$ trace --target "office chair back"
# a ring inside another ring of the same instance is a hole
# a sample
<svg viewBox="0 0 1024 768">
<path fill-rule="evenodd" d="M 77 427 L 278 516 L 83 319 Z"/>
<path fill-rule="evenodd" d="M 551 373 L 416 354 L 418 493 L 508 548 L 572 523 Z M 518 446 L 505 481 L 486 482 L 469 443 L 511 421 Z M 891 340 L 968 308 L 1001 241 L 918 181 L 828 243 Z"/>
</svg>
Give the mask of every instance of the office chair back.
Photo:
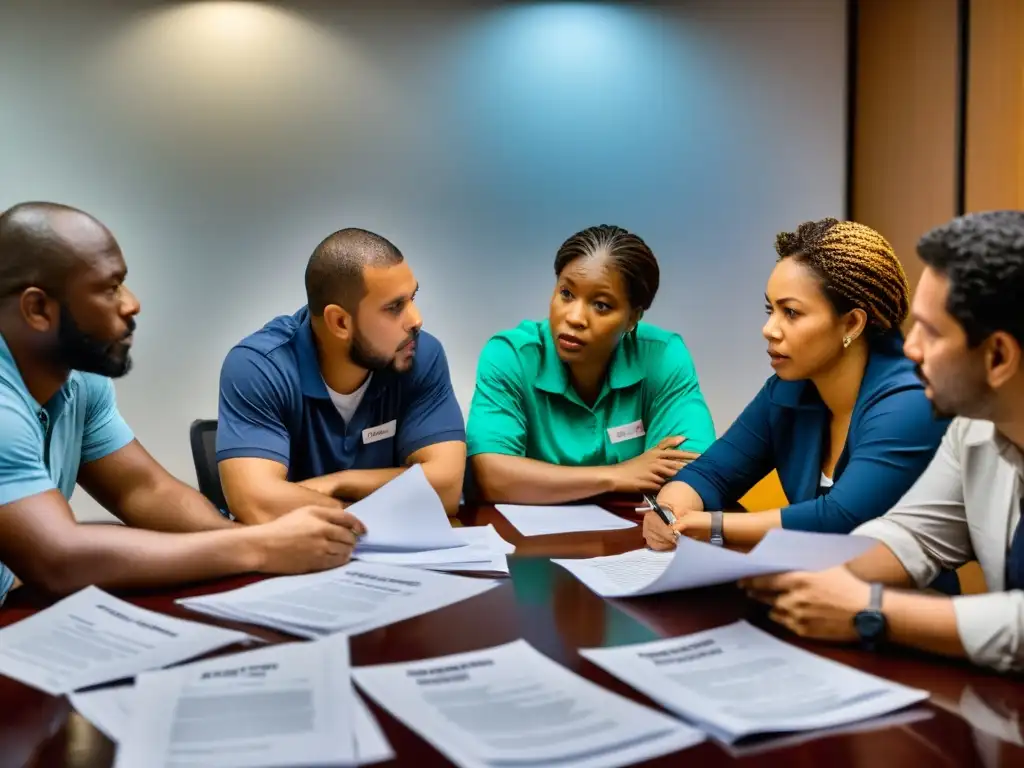
<svg viewBox="0 0 1024 768">
<path fill-rule="evenodd" d="M 197 420 L 192 423 L 190 429 L 190 440 L 199 491 L 226 516 L 228 508 L 221 485 L 216 457 L 216 442 L 217 420 Z"/>
</svg>

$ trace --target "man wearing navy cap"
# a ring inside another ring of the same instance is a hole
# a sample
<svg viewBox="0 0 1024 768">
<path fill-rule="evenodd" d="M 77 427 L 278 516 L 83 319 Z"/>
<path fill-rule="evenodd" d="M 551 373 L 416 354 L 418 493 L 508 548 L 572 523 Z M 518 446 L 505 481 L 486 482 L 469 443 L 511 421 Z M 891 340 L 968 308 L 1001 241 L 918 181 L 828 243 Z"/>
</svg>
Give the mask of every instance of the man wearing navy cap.
<svg viewBox="0 0 1024 768">
<path fill-rule="evenodd" d="M 268 522 L 300 504 L 338 504 L 363 498 L 417 462 L 451 514 L 458 510 L 466 456 L 464 420 L 453 391 L 446 357 L 439 340 L 421 330 L 422 319 L 413 301 L 419 286 L 403 255 L 389 240 L 365 230 L 350 228 L 333 233 L 317 246 L 308 263 L 305 276 L 307 305 L 293 315 L 277 317 L 235 346 L 227 355 L 221 371 L 217 452 L 221 479 L 230 510 L 242 523 Z"/>
</svg>

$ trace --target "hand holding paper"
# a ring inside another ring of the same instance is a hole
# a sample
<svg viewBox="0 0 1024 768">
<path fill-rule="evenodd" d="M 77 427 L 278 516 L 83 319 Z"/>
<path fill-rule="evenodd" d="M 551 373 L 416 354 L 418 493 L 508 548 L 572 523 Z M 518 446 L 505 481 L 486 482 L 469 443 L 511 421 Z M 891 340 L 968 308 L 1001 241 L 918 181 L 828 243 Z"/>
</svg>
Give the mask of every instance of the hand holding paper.
<svg viewBox="0 0 1024 768">
<path fill-rule="evenodd" d="M 464 542 L 455 535 L 440 498 L 428 481 L 420 464 L 414 465 L 365 498 L 349 506 L 346 510 L 365 524 L 367 533 L 358 543 L 356 551 L 418 551 L 462 546 Z"/>
</svg>

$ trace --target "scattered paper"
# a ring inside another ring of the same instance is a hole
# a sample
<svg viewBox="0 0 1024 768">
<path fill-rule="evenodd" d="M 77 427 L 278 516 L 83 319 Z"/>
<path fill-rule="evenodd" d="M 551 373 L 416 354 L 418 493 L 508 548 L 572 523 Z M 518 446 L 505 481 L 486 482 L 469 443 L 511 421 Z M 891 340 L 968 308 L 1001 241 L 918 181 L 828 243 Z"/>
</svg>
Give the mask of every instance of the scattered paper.
<svg viewBox="0 0 1024 768">
<path fill-rule="evenodd" d="M 465 543 L 455 534 L 440 498 L 428 481 L 420 464 L 414 465 L 363 499 L 347 507 L 348 511 L 365 525 L 368 533 L 357 543 L 356 552 L 389 551 L 417 551 L 461 546 Z"/>
<path fill-rule="evenodd" d="M 899 685 L 818 656 L 788 644 L 742 621 L 723 627 L 680 637 L 612 648 L 582 649 L 580 654 L 671 711 L 678 714 L 723 742 L 730 743 L 751 735 L 799 731 L 835 727 L 894 712 L 929 698 L 929 692 Z"/>
<path fill-rule="evenodd" d="M 829 728 L 794 732 L 780 735 L 749 739 L 733 744 L 722 744 L 722 748 L 732 757 L 737 759 L 751 757 L 813 742 L 817 740 L 835 736 L 877 732 L 892 728 L 906 727 L 933 718 L 934 712 L 924 707 L 913 707 L 896 713 Z"/>
<path fill-rule="evenodd" d="M 492 525 L 452 529 L 453 533 L 463 542 L 463 546 L 433 550 L 413 551 L 391 551 L 357 552 L 355 558 L 362 561 L 421 568 L 431 570 L 460 572 L 509 573 L 506 555 L 515 551 L 515 547 L 501 537 Z"/>
<path fill-rule="evenodd" d="M 171 617 L 140 608 L 110 595 L 96 587 L 90 586 L 25 619 L 0 630 L 0 673 L 53 695 L 58 695 L 82 688 L 131 677 L 143 671 L 183 661 L 232 644 L 256 640 L 246 633 Z"/>
<path fill-rule="evenodd" d="M 129 728 L 131 715 L 139 706 L 134 700 L 134 686 L 127 685 L 70 694 L 68 698 L 73 708 L 109 739 L 116 744 L 123 740 Z M 393 759 L 395 754 L 378 723 L 363 698 L 353 691 L 352 700 L 354 705 L 353 714 L 354 747 L 357 765 L 369 765 Z"/>
<path fill-rule="evenodd" d="M 305 638 L 316 638 L 343 631 L 351 636 L 436 610 L 480 594 L 498 585 L 496 580 L 464 577 L 396 566 L 365 562 L 354 562 L 325 572 L 263 580 L 232 591 L 181 599 L 178 603 L 192 610 L 227 619 L 259 625 Z"/>
<path fill-rule="evenodd" d="M 535 536 L 576 532 L 626 529 L 636 527 L 636 523 L 617 516 L 596 505 L 534 506 L 499 504 L 495 507 L 523 536 Z"/>
<path fill-rule="evenodd" d="M 130 702 L 133 714 L 119 744 L 114 768 L 146 766 L 221 768 L 273 768 L 289 766 L 335 766 L 355 763 L 354 711 L 347 636 L 340 635 L 318 643 L 287 643 L 140 675 L 136 680 Z"/>
<path fill-rule="evenodd" d="M 675 551 L 657 552 L 644 549 L 611 556 L 583 559 L 555 559 L 551 561 L 569 571 L 593 591 L 603 597 L 631 597 L 722 584 L 753 576 L 800 570 L 821 570 L 846 563 L 875 546 L 878 542 L 868 537 L 772 529 L 750 553 L 742 553 L 680 536 Z"/>
<path fill-rule="evenodd" d="M 690 747 L 704 740 L 703 734 L 655 710 L 608 691 L 576 675 L 535 650 L 524 639 L 489 649 L 414 662 L 353 668 L 352 675 L 358 687 L 459 766 L 529 765 L 592 768 L 627 765 Z"/>
</svg>

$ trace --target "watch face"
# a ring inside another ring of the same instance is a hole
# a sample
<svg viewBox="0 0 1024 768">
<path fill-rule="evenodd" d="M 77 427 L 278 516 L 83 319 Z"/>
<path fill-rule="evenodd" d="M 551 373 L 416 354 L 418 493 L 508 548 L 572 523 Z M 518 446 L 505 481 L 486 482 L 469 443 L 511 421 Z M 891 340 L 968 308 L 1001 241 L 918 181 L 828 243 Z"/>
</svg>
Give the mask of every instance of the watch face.
<svg viewBox="0 0 1024 768">
<path fill-rule="evenodd" d="M 884 633 L 886 625 L 886 621 L 884 615 L 879 612 L 873 611 L 864 611 L 856 615 L 854 619 L 854 626 L 859 636 L 864 639 L 876 639 Z"/>
</svg>

